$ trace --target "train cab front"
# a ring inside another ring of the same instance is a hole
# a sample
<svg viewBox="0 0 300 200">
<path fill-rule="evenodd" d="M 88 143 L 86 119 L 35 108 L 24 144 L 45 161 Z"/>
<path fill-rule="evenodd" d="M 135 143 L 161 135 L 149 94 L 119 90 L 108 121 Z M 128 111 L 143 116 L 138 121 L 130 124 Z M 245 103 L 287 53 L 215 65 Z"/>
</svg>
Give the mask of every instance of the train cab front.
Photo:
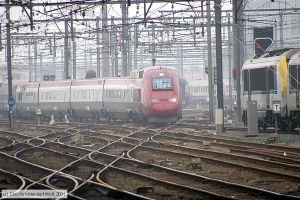
<svg viewBox="0 0 300 200">
<path fill-rule="evenodd" d="M 160 72 L 159 76 L 152 77 L 151 81 L 151 85 L 148 89 L 149 93 L 149 99 L 148 99 L 150 106 L 150 110 L 151 114 L 148 118 L 148 122 L 160 123 L 171 122 L 176 122 L 181 116 L 181 106 L 182 108 L 179 87 L 179 83 L 177 75 L 175 75 L 169 72 Z"/>
</svg>

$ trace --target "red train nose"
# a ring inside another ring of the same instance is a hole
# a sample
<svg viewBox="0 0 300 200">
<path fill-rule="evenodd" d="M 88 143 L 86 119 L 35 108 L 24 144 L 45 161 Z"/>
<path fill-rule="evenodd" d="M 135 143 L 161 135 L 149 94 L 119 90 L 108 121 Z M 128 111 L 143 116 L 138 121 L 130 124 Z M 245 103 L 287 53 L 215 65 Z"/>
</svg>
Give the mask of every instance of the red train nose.
<svg viewBox="0 0 300 200">
<path fill-rule="evenodd" d="M 152 104 L 152 112 L 155 114 L 163 115 L 167 115 L 177 113 L 178 109 L 178 107 L 177 103 L 167 102 L 169 103 L 156 103 Z"/>
</svg>

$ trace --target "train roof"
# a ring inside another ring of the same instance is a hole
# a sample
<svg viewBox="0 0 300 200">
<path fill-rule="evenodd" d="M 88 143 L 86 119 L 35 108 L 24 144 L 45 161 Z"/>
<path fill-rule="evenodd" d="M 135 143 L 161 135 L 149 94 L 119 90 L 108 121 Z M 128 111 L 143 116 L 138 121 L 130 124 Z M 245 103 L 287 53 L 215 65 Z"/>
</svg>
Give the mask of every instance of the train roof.
<svg viewBox="0 0 300 200">
<path fill-rule="evenodd" d="M 150 66 L 152 67 L 148 67 L 137 70 L 133 70 L 130 74 L 130 78 L 142 78 L 144 73 L 147 72 L 149 72 L 153 70 L 172 70 L 176 72 L 177 71 L 176 68 L 172 67 L 164 66 Z"/>
<path fill-rule="evenodd" d="M 296 53 L 290 58 L 289 65 L 300 65 L 300 50 Z"/>
<path fill-rule="evenodd" d="M 287 60 L 291 60 L 290 59 L 294 54 L 300 50 L 300 49 L 294 48 L 290 49 L 284 49 L 272 51 L 267 52 L 258 56 L 259 57 L 256 56 L 246 61 L 245 62 L 242 68 L 243 70 L 247 69 L 251 69 L 269 67 L 276 67 L 279 63 L 282 57 L 285 56 L 286 56 Z"/>
<path fill-rule="evenodd" d="M 169 70 L 175 70 L 175 71 L 177 70 L 173 67 L 163 66 L 153 66 L 149 67 L 143 68 L 144 73 L 145 71 L 154 70 L 162 69 Z"/>
</svg>

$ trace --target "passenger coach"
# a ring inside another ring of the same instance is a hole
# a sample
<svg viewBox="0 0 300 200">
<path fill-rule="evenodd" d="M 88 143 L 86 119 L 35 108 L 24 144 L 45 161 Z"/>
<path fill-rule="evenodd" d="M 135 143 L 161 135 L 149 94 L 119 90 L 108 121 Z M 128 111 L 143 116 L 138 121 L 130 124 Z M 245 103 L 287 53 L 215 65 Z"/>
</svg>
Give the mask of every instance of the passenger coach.
<svg viewBox="0 0 300 200">
<path fill-rule="evenodd" d="M 96 120 L 103 119 L 112 120 L 121 119 L 154 122 L 177 122 L 181 117 L 181 108 L 182 110 L 179 80 L 176 70 L 168 67 L 149 67 L 131 73 L 130 77 L 114 78 L 101 78 L 76 80 L 46 81 L 38 83 L 18 83 L 14 92 L 16 93 L 15 97 L 16 101 L 15 110 L 16 116 L 35 118 L 38 110 L 42 118 L 49 119 L 52 115 L 56 118 L 64 118 L 66 114 L 70 119 L 77 120 L 82 120 L 91 119 Z M 0 103 L 3 113 L 7 112 L 7 87 L 3 87 L 0 97 Z"/>
</svg>

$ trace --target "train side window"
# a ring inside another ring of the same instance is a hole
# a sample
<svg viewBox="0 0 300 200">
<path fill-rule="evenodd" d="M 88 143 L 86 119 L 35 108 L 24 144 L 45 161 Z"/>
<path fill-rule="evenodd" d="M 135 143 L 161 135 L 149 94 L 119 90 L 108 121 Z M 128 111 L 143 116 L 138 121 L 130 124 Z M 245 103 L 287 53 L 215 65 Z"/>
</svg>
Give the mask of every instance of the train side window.
<svg viewBox="0 0 300 200">
<path fill-rule="evenodd" d="M 276 74 L 275 69 L 274 67 L 270 67 L 268 70 L 268 82 L 269 90 L 275 90 L 277 89 L 276 85 L 275 72 Z"/>
<path fill-rule="evenodd" d="M 299 81 L 298 77 L 297 77 L 299 72 L 297 72 L 298 70 L 298 66 L 292 65 L 289 68 L 289 74 L 290 84 L 291 90 L 296 90 L 297 88 L 297 84 L 298 86 L 297 82 Z"/>
<path fill-rule="evenodd" d="M 140 89 L 136 89 L 132 92 L 134 93 L 133 100 L 135 102 L 140 102 L 141 96 L 141 90 Z"/>
<path fill-rule="evenodd" d="M 265 91 L 266 89 L 266 83 L 265 85 L 266 77 L 265 68 L 260 68 L 258 69 L 251 69 L 250 72 L 250 85 L 251 91 Z"/>
<path fill-rule="evenodd" d="M 244 88 L 244 91 L 248 91 L 249 87 L 249 70 L 244 70 L 243 73 L 243 80 L 244 86 L 243 84 Z"/>
<path fill-rule="evenodd" d="M 250 83 L 251 91 L 260 91 L 273 90 L 275 89 L 276 81 L 274 77 L 274 70 L 271 69 L 271 67 L 268 71 L 267 68 L 260 68 L 256 69 L 251 69 L 250 72 Z"/>
<path fill-rule="evenodd" d="M 297 77 L 298 89 L 299 91 L 300 86 L 300 82 L 299 84 L 300 78 L 300 65 L 297 65 L 297 72 L 298 76 Z"/>
</svg>

